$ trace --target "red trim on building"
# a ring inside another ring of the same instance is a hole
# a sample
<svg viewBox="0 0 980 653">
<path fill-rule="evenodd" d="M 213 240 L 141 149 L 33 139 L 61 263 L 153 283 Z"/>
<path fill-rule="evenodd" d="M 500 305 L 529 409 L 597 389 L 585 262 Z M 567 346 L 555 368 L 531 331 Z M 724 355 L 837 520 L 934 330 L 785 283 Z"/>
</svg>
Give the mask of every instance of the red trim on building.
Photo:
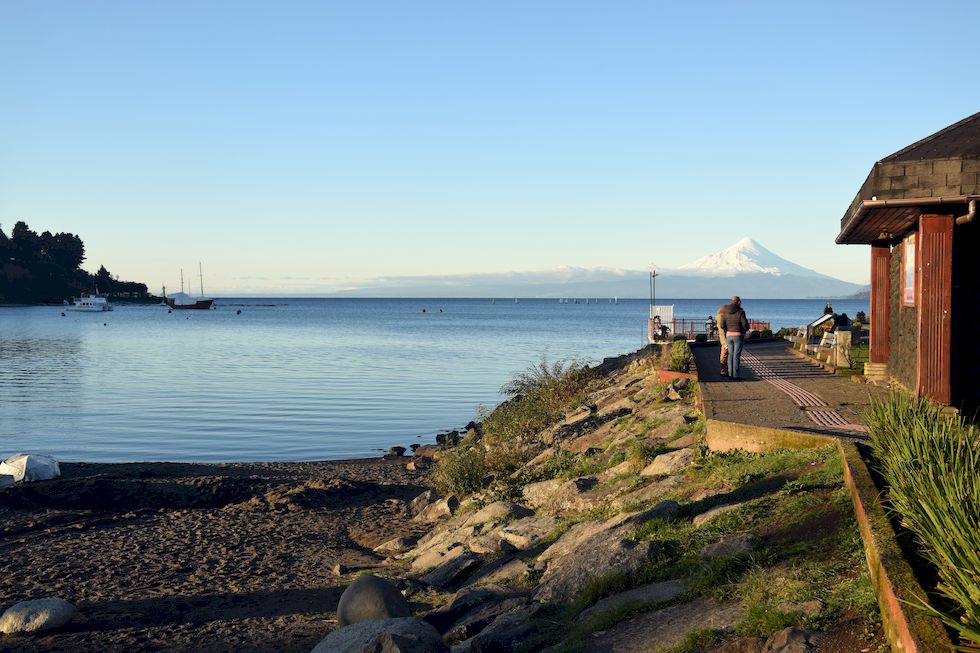
<svg viewBox="0 0 980 653">
<path fill-rule="evenodd" d="M 889 356 L 889 304 L 890 282 L 890 247 L 886 244 L 882 245 L 876 244 L 872 246 L 871 266 L 870 327 L 870 348 L 869 359 L 871 363 L 878 363 L 887 364 Z"/>
<path fill-rule="evenodd" d="M 952 288 L 952 261 L 954 217 L 950 215 L 924 215 L 920 218 L 917 248 L 918 270 L 918 330 L 919 336 L 916 392 L 941 404 L 949 404 L 951 399 L 951 326 Z"/>
</svg>

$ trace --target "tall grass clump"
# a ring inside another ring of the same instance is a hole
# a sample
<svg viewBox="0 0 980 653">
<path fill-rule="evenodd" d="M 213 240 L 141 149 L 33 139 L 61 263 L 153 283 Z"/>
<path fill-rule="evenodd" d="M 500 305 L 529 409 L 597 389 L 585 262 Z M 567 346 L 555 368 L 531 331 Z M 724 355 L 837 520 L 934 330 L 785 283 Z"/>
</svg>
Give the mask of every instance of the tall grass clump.
<svg viewBox="0 0 980 653">
<path fill-rule="evenodd" d="M 583 363 L 559 361 L 551 363 L 544 357 L 539 363 L 518 374 L 500 389 L 509 399 L 491 411 L 480 409 L 479 437 L 468 437 L 456 447 L 442 452 L 429 479 L 439 492 L 465 495 L 480 490 L 484 479 L 489 476 L 501 477 L 514 471 L 524 464 L 535 451 L 534 447 L 541 432 L 563 417 L 568 410 L 584 400 L 584 392 L 592 375 Z"/>
<path fill-rule="evenodd" d="M 584 400 L 584 391 L 591 377 L 587 368 L 583 363 L 559 361 L 550 364 L 545 357 L 541 362 L 518 374 L 501 388 L 501 393 L 511 398 L 489 413 L 481 412 L 481 431 L 484 444 L 496 451 L 495 458 L 516 450 L 526 450 L 529 445 L 534 444 L 542 431 L 563 417 L 568 410 Z M 513 459 L 508 461 L 510 465 L 521 464 L 523 460 Z"/>
<path fill-rule="evenodd" d="M 960 651 L 980 652 L 980 434 L 976 428 L 966 425 L 960 417 L 946 414 L 926 400 L 893 395 L 883 401 L 872 401 L 866 417 L 878 470 L 887 484 L 890 507 L 919 541 L 922 555 L 937 569 L 939 580 L 937 590 L 959 607 L 960 615 L 947 614 L 927 605 L 920 606 L 932 612 L 961 635 Z"/>
<path fill-rule="evenodd" d="M 677 340 L 673 342 L 670 349 L 670 353 L 667 365 L 670 371 L 681 372 L 687 372 L 693 360 L 693 355 L 687 342 L 686 340 Z"/>
</svg>

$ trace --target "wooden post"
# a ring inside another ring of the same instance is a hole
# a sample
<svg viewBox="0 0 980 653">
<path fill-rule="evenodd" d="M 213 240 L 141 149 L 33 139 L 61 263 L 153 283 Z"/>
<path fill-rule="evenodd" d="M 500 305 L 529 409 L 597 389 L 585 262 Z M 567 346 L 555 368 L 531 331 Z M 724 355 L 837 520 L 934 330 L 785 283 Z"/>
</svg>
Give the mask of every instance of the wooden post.
<svg viewBox="0 0 980 653">
<path fill-rule="evenodd" d="M 939 403 L 949 405 L 951 398 L 951 334 L 953 229 L 954 219 L 952 215 L 921 215 L 919 224 L 917 301 L 918 315 L 918 351 L 916 393 Z"/>
<path fill-rule="evenodd" d="M 889 356 L 889 308 L 890 276 L 889 272 L 890 258 L 890 251 L 889 244 L 872 244 L 871 259 L 871 275 L 869 361 L 876 364 L 887 365 Z"/>
</svg>

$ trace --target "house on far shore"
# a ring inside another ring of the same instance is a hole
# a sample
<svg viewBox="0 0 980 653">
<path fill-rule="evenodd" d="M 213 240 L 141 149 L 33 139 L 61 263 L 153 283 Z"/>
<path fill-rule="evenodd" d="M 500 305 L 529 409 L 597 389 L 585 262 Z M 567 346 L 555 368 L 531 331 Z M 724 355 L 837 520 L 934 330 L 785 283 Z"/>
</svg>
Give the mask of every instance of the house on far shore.
<svg viewBox="0 0 980 653">
<path fill-rule="evenodd" d="M 836 243 L 871 245 L 871 317 L 870 354 L 866 372 L 869 376 L 889 377 L 916 394 L 961 409 L 965 415 L 973 416 L 980 407 L 980 218 L 976 217 L 980 188 L 980 112 L 950 126 L 876 162 L 842 219 Z"/>
</svg>

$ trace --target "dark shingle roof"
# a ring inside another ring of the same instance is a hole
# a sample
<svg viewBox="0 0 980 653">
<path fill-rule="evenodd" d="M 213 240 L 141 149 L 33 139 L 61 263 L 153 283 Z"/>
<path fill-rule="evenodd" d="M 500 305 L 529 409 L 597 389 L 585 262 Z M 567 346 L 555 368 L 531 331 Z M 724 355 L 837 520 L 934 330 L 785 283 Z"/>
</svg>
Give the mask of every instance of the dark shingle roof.
<svg viewBox="0 0 980 653">
<path fill-rule="evenodd" d="M 927 159 L 975 158 L 980 157 L 980 113 L 976 113 L 904 148 L 884 158 L 880 162 L 897 162 Z"/>
</svg>

